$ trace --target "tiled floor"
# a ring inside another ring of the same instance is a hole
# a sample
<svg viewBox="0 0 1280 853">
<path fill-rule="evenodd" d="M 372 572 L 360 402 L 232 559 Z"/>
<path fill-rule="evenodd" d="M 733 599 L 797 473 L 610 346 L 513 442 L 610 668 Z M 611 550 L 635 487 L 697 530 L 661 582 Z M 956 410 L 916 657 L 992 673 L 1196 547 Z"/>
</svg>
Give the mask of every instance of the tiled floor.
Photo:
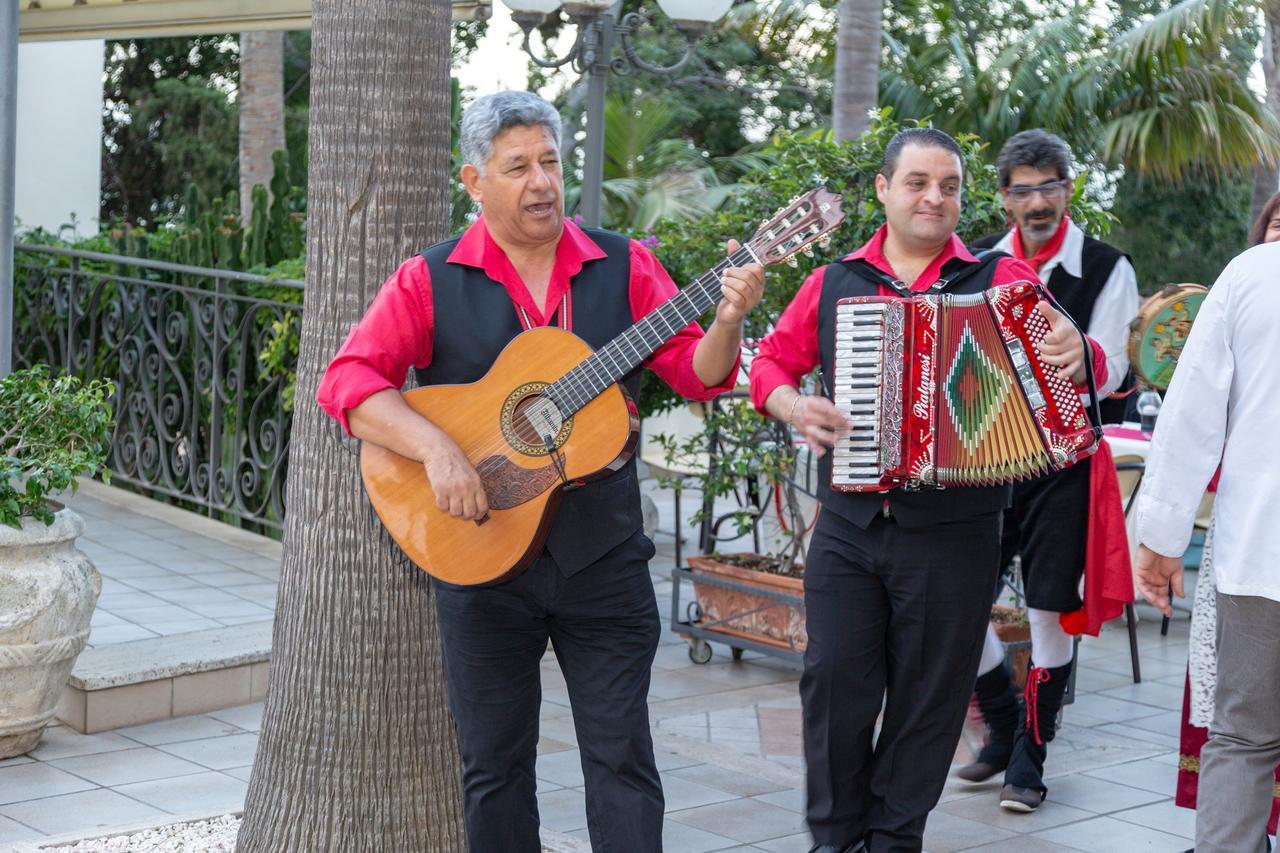
<svg viewBox="0 0 1280 853">
<path fill-rule="evenodd" d="M 1145 682 L 1132 685 L 1125 629 L 1120 622 L 1082 644 L 1077 698 L 1049 755 L 1050 801 L 1033 815 L 1013 815 L 998 809 L 996 782 L 973 787 L 949 781 L 927 828 L 928 851 L 1180 851 L 1191 846 L 1194 815 L 1172 805 L 1177 760 L 1177 726 L 1187 643 L 1186 615 L 1174 622 L 1169 637 L 1161 637 L 1152 611 L 1146 609 L 1139 630 Z M 736 664 L 723 646 L 708 665 L 693 665 L 682 638 L 665 632 L 655 665 L 650 701 L 653 734 L 667 799 L 665 849 L 670 853 L 721 851 L 808 851 L 804 821 L 796 673 L 773 660 L 749 653 Z M 169 816 L 234 810 L 242 804 L 260 722 L 261 705 L 250 706 L 88 736 L 53 727 L 33 754 L 0 763 L 0 844 L 151 820 Z M 189 607 L 142 579 L 191 577 L 198 586 L 173 587 L 210 593 L 210 586 L 266 609 L 267 598 L 250 599 L 234 591 L 271 584 L 272 568 L 259 561 L 247 568 L 210 538 L 132 523 L 111 508 L 80 507 L 125 534 L 91 536 L 94 557 L 106 561 L 114 595 L 151 595 L 170 606 Z M 578 840 L 587 838 L 583 781 L 563 680 L 551 655 L 543 662 L 544 703 L 538 768 L 540 813 L 545 826 Z M 653 576 L 663 621 L 669 618 L 672 536 L 659 534 Z M 258 577 L 254 583 L 212 584 L 203 560 Z M 129 622 L 118 599 L 105 611 L 146 632 L 176 620 Z M 157 563 L 157 549 L 162 548 L 184 568 L 200 568 L 185 574 Z M 967 760 L 976 730 L 970 729 L 957 751 L 957 761 Z M 144 574 L 119 575 L 118 568 L 156 567 Z M 666 494 L 657 494 L 664 520 L 671 518 Z M 190 610 L 199 619 L 236 618 Z"/>
<path fill-rule="evenodd" d="M 262 538 L 248 548 L 244 543 L 220 540 L 207 519 L 192 517 L 194 530 L 133 512 L 129 508 L 101 499 L 101 487 L 89 488 L 68 501 L 86 521 L 86 532 L 77 545 L 91 557 L 103 578 L 102 591 L 93 618 L 89 643 L 91 647 L 272 619 L 278 578 L 278 546 Z"/>
</svg>

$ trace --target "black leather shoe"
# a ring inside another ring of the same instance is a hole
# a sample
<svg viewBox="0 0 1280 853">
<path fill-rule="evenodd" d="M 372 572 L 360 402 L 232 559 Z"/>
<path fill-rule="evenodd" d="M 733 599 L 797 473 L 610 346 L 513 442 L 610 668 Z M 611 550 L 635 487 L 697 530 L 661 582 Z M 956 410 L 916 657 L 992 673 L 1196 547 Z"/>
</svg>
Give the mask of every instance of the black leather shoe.
<svg viewBox="0 0 1280 853">
<path fill-rule="evenodd" d="M 811 848 L 809 853 L 865 853 L 865 845 L 860 841 L 855 844 L 847 846 L 831 845 L 817 845 Z"/>
<path fill-rule="evenodd" d="M 1004 771 L 1005 767 L 983 761 L 975 761 L 956 770 L 955 775 L 961 780 L 973 783 L 982 783 Z"/>
<path fill-rule="evenodd" d="M 1043 802 L 1045 795 L 1043 791 L 1031 788 L 1025 788 L 1010 784 L 1005 784 L 1002 789 L 1000 795 L 1000 806 L 1006 810 L 1024 813 L 1034 812 Z"/>
</svg>

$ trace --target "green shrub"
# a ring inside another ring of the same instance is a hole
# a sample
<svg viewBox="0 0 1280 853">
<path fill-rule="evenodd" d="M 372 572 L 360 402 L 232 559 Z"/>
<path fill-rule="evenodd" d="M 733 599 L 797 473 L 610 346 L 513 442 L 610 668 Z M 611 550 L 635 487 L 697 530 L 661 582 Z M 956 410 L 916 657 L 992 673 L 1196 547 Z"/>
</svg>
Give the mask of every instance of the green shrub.
<svg viewBox="0 0 1280 853">
<path fill-rule="evenodd" d="M 71 375 L 51 377 L 46 365 L 38 365 L 0 378 L 0 523 L 18 528 L 22 517 L 30 516 L 52 525 L 54 516 L 47 497 L 77 486 L 76 476 L 99 472 L 107 458 L 114 424 L 110 398 L 115 393 L 111 382 L 97 379 L 86 383 Z"/>
<path fill-rule="evenodd" d="M 767 270 L 764 298 L 746 321 L 745 337 L 749 347 L 767 332 L 813 269 L 848 254 L 870 239 L 884 222 L 883 209 L 875 194 L 875 181 L 887 142 L 903 127 L 926 123 L 899 124 L 885 108 L 876 115 L 869 130 L 855 140 L 837 144 L 827 131 L 777 137 L 761 155 L 762 164 L 741 179 L 741 188 L 722 209 L 695 222 L 662 221 L 643 236 L 679 286 L 691 283 L 721 259 L 727 239 L 744 241 L 788 202 L 821 185 L 842 196 L 845 219 L 826 247 L 815 246 L 812 259 L 802 255 L 796 267 L 774 266 Z M 972 134 L 957 138 L 964 153 L 965 186 L 962 210 L 957 232 L 963 240 L 972 241 L 1007 228 L 998 192 L 996 168 L 982 158 L 985 144 Z M 1077 180 L 1071 207 L 1073 220 L 1089 233 L 1102 236 L 1109 232 L 1110 216 L 1088 195 L 1086 175 Z M 642 415 L 669 408 L 679 402 L 666 385 L 647 376 L 640 403 Z"/>
</svg>

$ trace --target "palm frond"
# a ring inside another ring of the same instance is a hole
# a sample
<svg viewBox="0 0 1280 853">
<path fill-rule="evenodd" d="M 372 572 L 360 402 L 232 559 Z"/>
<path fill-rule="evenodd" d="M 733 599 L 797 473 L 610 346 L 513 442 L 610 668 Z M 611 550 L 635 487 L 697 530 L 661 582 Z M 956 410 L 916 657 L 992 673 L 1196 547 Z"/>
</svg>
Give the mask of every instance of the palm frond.
<svg viewBox="0 0 1280 853">
<path fill-rule="evenodd" d="M 1122 62 L 1136 62 L 1171 51 L 1184 61 L 1188 39 L 1200 34 L 1213 38 L 1227 31 L 1261 8 L 1261 0 L 1183 0 L 1117 38 L 1114 43 L 1115 56 Z"/>
</svg>

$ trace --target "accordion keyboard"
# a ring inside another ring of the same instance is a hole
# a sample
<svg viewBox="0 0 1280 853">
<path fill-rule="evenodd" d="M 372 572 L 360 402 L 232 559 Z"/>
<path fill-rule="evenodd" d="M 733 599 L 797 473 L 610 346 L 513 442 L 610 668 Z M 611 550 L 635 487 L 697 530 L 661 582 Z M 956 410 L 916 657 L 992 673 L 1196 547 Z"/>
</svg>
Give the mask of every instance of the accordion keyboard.
<svg viewBox="0 0 1280 853">
<path fill-rule="evenodd" d="M 837 304 L 835 358 L 831 389 L 836 407 L 848 417 L 852 427 L 838 438 L 832 450 L 832 485 L 877 485 L 882 475 L 881 455 L 881 385 L 884 374 L 884 343 L 887 302 L 866 302 Z"/>
</svg>

